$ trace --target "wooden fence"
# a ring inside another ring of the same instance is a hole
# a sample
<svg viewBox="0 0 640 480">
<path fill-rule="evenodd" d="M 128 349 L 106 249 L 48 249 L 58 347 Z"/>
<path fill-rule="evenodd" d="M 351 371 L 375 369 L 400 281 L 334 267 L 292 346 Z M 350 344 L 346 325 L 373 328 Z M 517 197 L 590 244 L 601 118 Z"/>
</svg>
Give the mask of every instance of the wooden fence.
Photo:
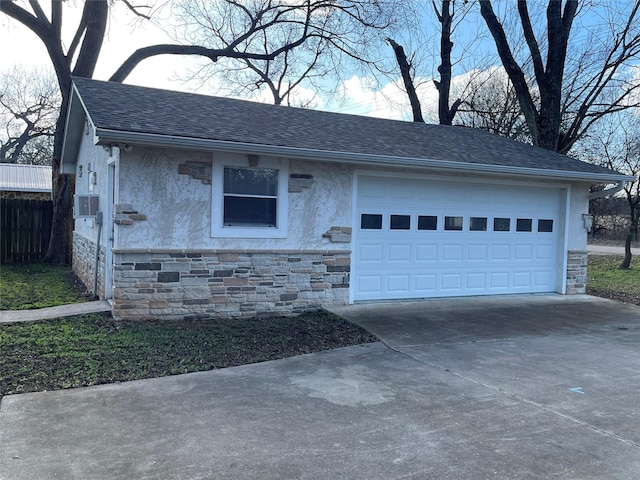
<svg viewBox="0 0 640 480">
<path fill-rule="evenodd" d="M 26 263 L 40 261 L 47 251 L 51 229 L 52 215 L 52 202 L 40 200 L 8 199 L 0 199 L 0 263 Z"/>
</svg>

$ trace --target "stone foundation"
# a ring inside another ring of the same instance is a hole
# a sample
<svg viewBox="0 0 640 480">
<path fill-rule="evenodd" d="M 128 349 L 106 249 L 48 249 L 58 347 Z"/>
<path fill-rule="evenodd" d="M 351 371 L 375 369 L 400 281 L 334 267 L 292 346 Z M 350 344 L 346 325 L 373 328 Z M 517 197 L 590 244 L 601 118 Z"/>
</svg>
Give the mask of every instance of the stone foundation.
<svg viewBox="0 0 640 480">
<path fill-rule="evenodd" d="M 129 319 L 163 319 L 243 317 L 296 314 L 325 305 L 342 305 L 348 303 L 349 291 L 350 253 L 342 251 L 288 251 L 272 252 L 242 251 L 144 251 L 123 250 L 114 252 L 114 270 L 113 313 L 116 318 Z"/>
<path fill-rule="evenodd" d="M 72 267 L 74 272 L 86 287 L 89 292 L 93 292 L 94 282 L 94 274 L 96 242 L 90 240 L 74 232 L 73 239 Z M 101 245 L 98 266 L 98 278 L 97 293 L 100 298 L 104 298 L 104 273 L 105 249 Z"/>
<path fill-rule="evenodd" d="M 569 251 L 568 254 L 567 269 L 567 273 L 566 277 L 567 281 L 566 286 L 566 294 L 570 295 L 577 294 L 586 294 L 587 272 L 588 256 L 586 251 Z"/>
</svg>

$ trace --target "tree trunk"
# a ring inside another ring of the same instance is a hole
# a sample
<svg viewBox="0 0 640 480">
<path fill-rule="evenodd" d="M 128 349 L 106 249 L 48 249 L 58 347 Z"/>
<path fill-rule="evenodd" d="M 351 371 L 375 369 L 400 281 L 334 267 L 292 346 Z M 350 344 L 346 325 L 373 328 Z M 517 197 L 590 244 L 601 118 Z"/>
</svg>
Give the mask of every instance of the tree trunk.
<svg viewBox="0 0 640 480">
<path fill-rule="evenodd" d="M 619 269 L 628 270 L 630 266 L 632 260 L 631 245 L 633 234 L 632 227 L 630 227 L 625 242 L 625 256 L 622 262 L 619 267 Z"/>
<path fill-rule="evenodd" d="M 451 39 L 451 34 L 453 17 L 450 11 L 450 0 L 443 0 L 441 6 L 440 12 L 434 7 L 436 14 L 441 25 L 440 48 L 440 54 L 441 62 L 438 67 L 438 71 L 440 75 L 440 82 L 434 82 L 439 94 L 438 107 L 439 123 L 442 125 L 451 125 L 461 101 L 457 100 L 451 108 L 449 106 L 452 75 L 451 53 L 453 46 Z"/>
<path fill-rule="evenodd" d="M 632 203 L 630 206 L 630 223 L 628 232 L 626 237 L 625 244 L 625 256 L 622 262 L 619 267 L 621 269 L 629 269 L 631 264 L 632 258 L 631 246 L 636 232 L 638 228 L 639 218 L 638 211 Z"/>
<path fill-rule="evenodd" d="M 421 110 L 421 105 L 417 95 L 414 83 L 410 71 L 410 66 L 405 53 L 403 47 L 390 38 L 387 38 L 388 43 L 390 44 L 394 51 L 398 65 L 399 65 L 404 83 L 410 102 L 412 110 L 414 122 L 420 122 L 424 123 L 424 121 Z"/>
</svg>

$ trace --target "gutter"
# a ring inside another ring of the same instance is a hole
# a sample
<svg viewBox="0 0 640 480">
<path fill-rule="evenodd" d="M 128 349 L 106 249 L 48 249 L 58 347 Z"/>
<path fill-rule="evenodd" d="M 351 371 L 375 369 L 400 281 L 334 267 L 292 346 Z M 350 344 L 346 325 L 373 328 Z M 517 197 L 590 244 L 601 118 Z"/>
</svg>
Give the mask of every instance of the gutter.
<svg viewBox="0 0 640 480">
<path fill-rule="evenodd" d="M 627 182 L 632 180 L 620 180 L 614 187 L 600 191 L 592 192 L 589 196 L 589 200 L 600 198 L 607 196 L 616 194 L 623 189 Z M 630 177 L 634 180 L 635 180 L 635 177 Z"/>
<path fill-rule="evenodd" d="M 455 161 L 379 155 L 317 150 L 301 148 L 207 139 L 133 132 L 95 128 L 95 144 L 128 143 L 153 147 L 198 149 L 206 151 L 211 150 L 249 154 L 258 154 L 297 158 L 304 160 L 329 161 L 337 163 L 344 163 L 386 167 L 415 167 L 440 169 L 449 171 L 454 170 L 469 173 L 475 172 L 512 175 L 541 176 L 566 180 L 581 180 L 601 183 L 606 181 L 625 182 L 636 178 L 621 174 L 603 174 L 587 172 L 570 172 L 559 170 L 544 170 L 534 168 L 459 162 Z"/>
</svg>

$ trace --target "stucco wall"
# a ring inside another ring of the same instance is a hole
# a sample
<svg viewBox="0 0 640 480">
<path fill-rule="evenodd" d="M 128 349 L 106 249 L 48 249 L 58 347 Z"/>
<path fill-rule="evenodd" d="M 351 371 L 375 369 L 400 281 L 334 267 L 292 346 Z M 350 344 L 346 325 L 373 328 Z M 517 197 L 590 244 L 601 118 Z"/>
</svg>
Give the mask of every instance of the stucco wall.
<svg viewBox="0 0 640 480">
<path fill-rule="evenodd" d="M 84 135 L 80 146 L 77 165 L 76 164 L 75 194 L 95 194 L 99 195 L 99 209 L 103 212 L 108 202 L 107 193 L 107 163 L 110 153 L 102 147 L 93 145 L 90 136 Z M 94 242 L 96 241 L 98 228 L 93 219 L 75 219 L 75 225 L 74 230 L 76 234 L 87 238 Z M 103 244 L 107 234 L 103 232 L 103 236 L 101 240 Z M 92 184 L 92 178 L 95 178 L 96 184 Z"/>
<path fill-rule="evenodd" d="M 76 166 L 75 195 L 90 194 L 99 194 L 99 210 L 104 211 L 107 205 L 108 200 L 106 188 L 107 184 L 107 163 L 110 153 L 102 147 L 93 145 L 90 136 L 84 134 L 80 147 Z M 94 284 L 95 254 L 99 230 L 98 226 L 93 218 L 75 218 L 74 225 L 72 259 L 72 266 L 75 273 L 85 285 L 89 291 L 93 291 Z M 98 264 L 98 281 L 96 293 L 100 298 L 104 298 L 105 258 L 105 244 L 109 233 L 107 229 L 102 229 L 101 236 L 101 246 Z"/>
<path fill-rule="evenodd" d="M 587 243 L 587 232 L 584 227 L 583 214 L 589 213 L 589 184 L 581 183 L 575 183 L 571 185 L 571 193 L 570 209 L 568 229 L 568 251 L 586 251 Z"/>
<path fill-rule="evenodd" d="M 293 160 L 289 160 L 289 174 L 305 174 L 313 177 L 309 185 L 288 193 L 288 227 L 287 238 L 256 239 L 211 237 L 212 185 L 206 179 L 198 178 L 197 171 L 200 167 L 211 175 L 211 162 L 247 161 L 244 155 L 220 154 L 139 148 L 129 152 L 122 152 L 120 160 L 120 203 L 131 205 L 134 210 L 146 216 L 146 220 L 118 226 L 118 248 L 158 249 L 272 249 L 276 250 L 307 249 L 350 249 L 348 244 L 335 244 L 323 235 L 333 226 L 351 226 L 351 168 L 333 164 L 322 164 Z M 188 171 L 189 165 L 194 173 L 179 173 Z"/>
</svg>

